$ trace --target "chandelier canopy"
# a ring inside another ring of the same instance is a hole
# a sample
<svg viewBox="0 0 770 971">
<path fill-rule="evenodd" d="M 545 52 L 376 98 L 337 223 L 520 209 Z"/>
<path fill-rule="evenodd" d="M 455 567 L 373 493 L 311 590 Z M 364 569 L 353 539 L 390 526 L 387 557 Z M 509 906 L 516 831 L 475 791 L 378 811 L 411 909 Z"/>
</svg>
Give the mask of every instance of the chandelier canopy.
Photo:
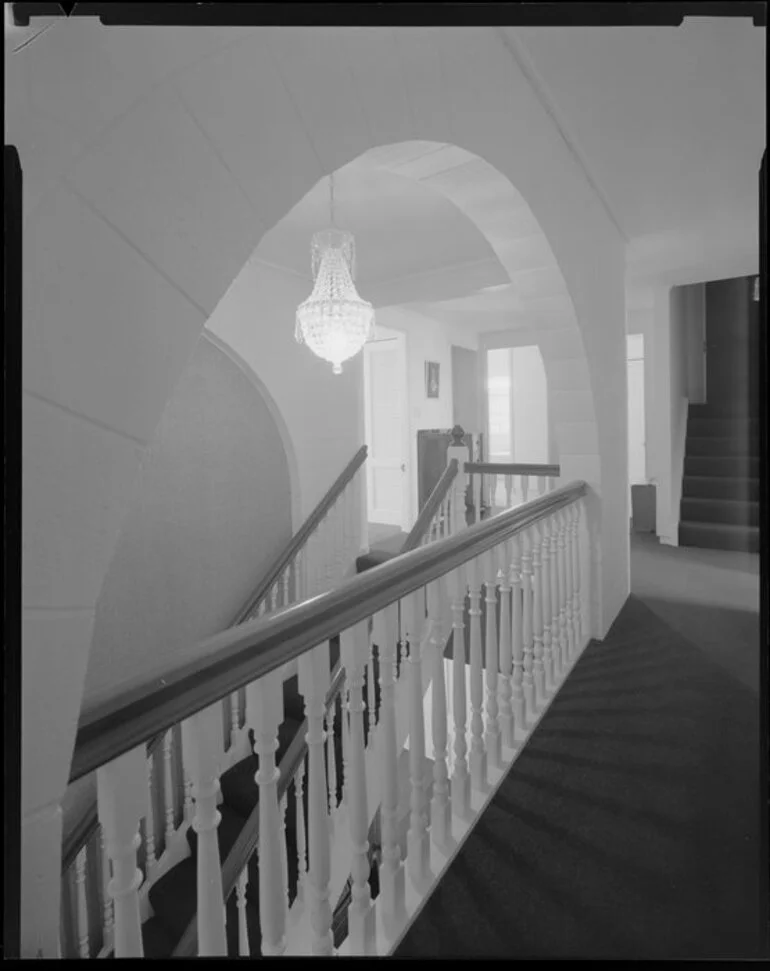
<svg viewBox="0 0 770 971">
<path fill-rule="evenodd" d="M 372 305 L 358 295 L 353 280 L 355 269 L 355 244 L 352 234 L 334 227 L 333 188 L 332 182 L 332 228 L 315 233 L 311 242 L 311 252 L 314 287 L 312 293 L 297 309 L 295 337 L 298 342 L 306 344 L 317 356 L 331 363 L 335 374 L 341 374 L 342 363 L 357 354 L 374 333 L 374 311 Z"/>
</svg>

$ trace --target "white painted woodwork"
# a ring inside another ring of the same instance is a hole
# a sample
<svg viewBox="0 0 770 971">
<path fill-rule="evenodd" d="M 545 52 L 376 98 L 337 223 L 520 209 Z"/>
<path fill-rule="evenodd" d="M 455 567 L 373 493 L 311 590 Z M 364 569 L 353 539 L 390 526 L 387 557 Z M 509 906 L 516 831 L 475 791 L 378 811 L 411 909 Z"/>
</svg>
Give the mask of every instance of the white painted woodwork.
<svg viewBox="0 0 770 971">
<path fill-rule="evenodd" d="M 140 845 L 139 825 L 146 808 L 146 747 L 141 745 L 97 770 L 97 801 L 99 821 L 105 833 L 107 854 L 111 862 L 112 876 L 107 889 L 113 900 L 114 912 L 114 951 L 116 957 L 143 957 L 143 950 L 138 891 L 144 878 L 137 864 L 137 851 Z"/>
<path fill-rule="evenodd" d="M 522 500 L 524 503 L 528 501 L 529 479 L 529 475 L 521 475 L 521 484 Z"/>
<path fill-rule="evenodd" d="M 382 862 L 379 873 L 384 929 L 389 939 L 394 940 L 400 932 L 406 919 L 405 902 L 405 872 L 398 835 L 398 761 L 395 700 L 397 642 L 399 637 L 398 622 L 398 604 L 394 602 L 374 617 L 374 637 L 379 649 L 379 665 L 381 700 L 380 716 L 382 792 L 381 802 Z"/>
<path fill-rule="evenodd" d="M 366 715 L 367 733 L 366 738 L 371 742 L 376 721 L 375 684 L 373 653 L 371 649 L 366 664 Z"/>
<path fill-rule="evenodd" d="M 511 706 L 516 729 L 523 730 L 526 725 L 526 711 L 523 687 L 523 600 L 522 596 L 523 586 L 521 567 L 521 541 L 519 536 L 513 536 L 510 542 L 510 556 L 511 560 L 510 579 L 512 594 L 511 618 L 512 634 L 512 683 Z"/>
<path fill-rule="evenodd" d="M 560 597 L 563 593 L 559 585 L 558 560 L 558 542 L 555 522 L 550 518 L 548 525 L 548 551 L 549 581 L 551 593 L 550 614 L 550 630 L 552 651 L 558 670 L 565 672 L 567 665 L 567 657 L 563 650 L 559 636 L 559 619 Z"/>
<path fill-rule="evenodd" d="M 565 656 L 569 656 L 569 650 L 566 626 L 566 604 L 567 598 L 566 575 L 566 558 L 565 527 L 561 516 L 558 512 L 553 519 L 557 540 L 557 554 L 559 599 L 558 634 L 560 652 Z"/>
<path fill-rule="evenodd" d="M 292 914 L 297 920 L 304 914 L 306 896 L 305 892 L 307 876 L 307 854 L 306 821 L 304 806 L 305 759 L 300 762 L 294 779 L 296 824 L 296 846 L 298 875 L 295 902 L 292 908 Z"/>
<path fill-rule="evenodd" d="M 420 590 L 406 598 L 410 605 L 410 626 L 409 687 L 410 700 L 409 721 L 409 760 L 410 764 L 411 810 L 407 842 L 407 868 L 412 885 L 419 891 L 429 884 L 431 877 L 429 863 L 430 855 L 429 824 L 426 802 L 425 732 L 423 698 L 422 651 L 421 633 L 424 627 L 424 591 Z"/>
<path fill-rule="evenodd" d="M 511 703 L 512 649 L 511 606 L 511 583 L 510 544 L 505 542 L 498 545 L 495 551 L 499 573 L 500 609 L 498 693 L 499 701 L 498 716 L 502 746 L 513 748 L 515 744 L 514 720 Z"/>
<path fill-rule="evenodd" d="M 532 542 L 529 530 L 524 530 L 521 534 L 521 574 L 522 596 L 522 638 L 523 660 L 523 688 L 525 707 L 525 715 L 527 722 L 534 716 L 536 708 L 535 699 L 533 643 L 532 603 L 533 592 Z"/>
<path fill-rule="evenodd" d="M 543 496 L 547 490 L 546 476 L 538 476 L 538 496 Z"/>
<path fill-rule="evenodd" d="M 535 704 L 539 710 L 545 702 L 545 680 L 543 655 L 544 647 L 543 642 L 542 577 L 541 543 L 540 524 L 535 524 L 530 529 L 530 534 L 532 538 L 532 585 L 533 589 L 532 606 L 533 664 L 533 675 L 535 691 Z"/>
<path fill-rule="evenodd" d="M 481 520 L 481 479 L 482 477 L 480 473 L 475 473 L 471 475 L 472 483 L 473 500 L 474 510 L 474 522 L 479 523 Z"/>
<path fill-rule="evenodd" d="M 490 550 L 480 559 L 484 575 L 486 616 L 485 643 L 485 666 L 487 703 L 486 704 L 486 727 L 484 742 L 489 765 L 499 767 L 502 759 L 500 726 L 498 719 L 498 675 L 499 653 L 496 612 L 497 606 L 497 557 L 494 550 Z"/>
<path fill-rule="evenodd" d="M 470 774 L 468 766 L 467 725 L 467 705 L 464 625 L 464 605 L 466 588 L 465 575 L 463 569 L 456 569 L 445 576 L 445 582 L 452 613 L 452 704 L 454 723 L 454 761 L 451 785 L 452 813 L 460 819 L 467 819 L 470 812 Z"/>
<path fill-rule="evenodd" d="M 447 756 L 448 743 L 446 682 L 443 651 L 446 641 L 442 621 L 442 583 L 438 580 L 429 584 L 427 591 L 429 624 L 431 629 L 431 639 L 433 660 L 431 722 L 434 749 L 433 756 L 433 789 L 430 809 L 431 817 L 431 837 L 437 845 L 447 850 L 452 841 L 451 818 L 451 805 Z"/>
<path fill-rule="evenodd" d="M 80 958 L 86 959 L 90 958 L 90 948 L 88 918 L 88 910 L 86 876 L 87 864 L 87 844 L 85 844 L 78 853 L 75 862 L 75 882 L 77 913 L 77 923 L 78 951 Z"/>
<path fill-rule="evenodd" d="M 326 717 L 327 753 L 328 783 L 328 795 L 329 817 L 331 822 L 332 814 L 337 804 L 337 792 L 338 780 L 334 740 L 335 736 L 336 704 L 336 699 L 330 707 Z"/>
<path fill-rule="evenodd" d="M 574 658 L 576 649 L 575 638 L 575 620 L 572 614 L 572 590 L 574 583 L 572 576 L 572 505 L 562 511 L 564 527 L 564 573 L 565 577 L 564 596 L 565 603 L 564 608 L 567 625 L 567 654 Z"/>
<path fill-rule="evenodd" d="M 505 499 L 505 508 L 509 510 L 512 506 L 513 480 L 513 476 L 509 474 L 504 475 Z"/>
<path fill-rule="evenodd" d="M 165 821 L 165 846 L 169 847 L 175 831 L 175 810 L 173 770 L 173 729 L 168 729 L 164 736 L 163 747 L 163 774 Z"/>
<path fill-rule="evenodd" d="M 246 957 L 250 956 L 250 949 L 246 911 L 247 900 L 246 897 L 249 876 L 248 871 L 248 866 L 246 866 L 241 873 L 236 884 L 236 905 L 238 917 L 238 953 L 240 957 Z"/>
<path fill-rule="evenodd" d="M 193 783 L 188 771 L 186 762 L 185 760 L 184 775 L 184 822 L 191 824 L 194 816 L 193 789 Z M 183 735 L 182 739 L 183 757 L 186 760 L 187 755 Z"/>
<path fill-rule="evenodd" d="M 231 746 L 235 744 L 240 728 L 240 705 L 239 692 L 235 691 L 230 695 L 231 705 L 231 720 L 230 724 L 231 738 Z"/>
<path fill-rule="evenodd" d="M 114 907 L 112 897 L 108 891 L 108 887 L 111 877 L 110 861 L 106 848 L 106 838 L 104 828 L 99 826 L 99 844 L 101 872 L 101 882 L 100 886 L 102 905 L 103 950 L 107 951 L 114 946 Z"/>
<path fill-rule="evenodd" d="M 149 878 L 150 871 L 156 866 L 154 811 L 153 786 L 153 770 L 154 760 L 152 755 L 148 755 L 146 762 L 146 779 L 147 801 L 145 820 L 145 854 L 146 874 Z"/>
<path fill-rule="evenodd" d="M 572 513 L 570 529 L 572 537 L 572 588 L 571 592 L 573 611 L 573 619 L 576 649 L 579 650 L 583 644 L 581 590 L 581 562 L 579 542 L 579 528 L 581 504 L 575 503 L 571 508 Z"/>
<path fill-rule="evenodd" d="M 328 809 L 324 752 L 325 736 L 323 727 L 325 712 L 325 696 L 330 683 L 329 644 L 324 642 L 299 658 L 299 688 L 304 698 L 308 729 L 307 737 L 309 766 L 308 773 L 308 839 L 309 863 L 307 889 L 310 900 L 310 917 L 312 932 L 312 953 L 317 956 L 328 956 L 333 953 L 332 920 L 332 909 L 330 901 L 330 830 L 327 817 Z M 346 761 L 345 777 L 348 781 L 348 766 Z"/>
<path fill-rule="evenodd" d="M 370 638 L 367 620 L 341 633 L 341 659 L 345 668 L 349 699 L 348 706 L 350 721 L 349 755 L 350 781 L 348 813 L 351 861 L 351 900 L 348 915 L 351 954 L 370 955 L 374 952 L 375 926 L 369 885 L 368 838 L 369 816 L 367 802 L 364 733 L 364 686 L 365 674 L 370 656 Z"/>
<path fill-rule="evenodd" d="M 546 693 L 554 687 L 557 674 L 555 659 L 558 655 L 558 651 L 553 651 L 552 636 L 552 594 L 550 544 L 550 531 L 552 524 L 550 518 L 545 518 L 540 522 L 541 544 L 541 597 L 542 619 L 543 654 L 544 676 Z"/>
<path fill-rule="evenodd" d="M 471 710 L 470 731 L 471 737 L 469 758 L 472 788 L 478 791 L 484 791 L 487 784 L 487 752 L 484 745 L 482 648 L 481 639 L 481 610 L 480 606 L 482 581 L 477 559 L 470 559 L 465 566 L 470 602 L 469 614 L 470 626 L 470 698 Z"/>
<path fill-rule="evenodd" d="M 217 830 L 221 817 L 216 807 L 219 789 L 217 772 L 222 728 L 220 705 L 213 705 L 197 713 L 182 723 L 183 745 L 189 767 L 195 801 L 195 813 L 191 824 L 198 837 L 197 848 L 197 911 L 199 956 L 223 956 L 227 954 L 225 924 L 225 915 Z"/>
<path fill-rule="evenodd" d="M 366 465 L 369 518 L 372 522 L 395 525 L 409 529 L 409 478 L 407 474 L 409 463 L 409 424 L 406 406 L 406 335 L 398 332 L 392 339 L 367 343 L 364 348 L 365 429 L 368 454 Z"/>
<path fill-rule="evenodd" d="M 259 864 L 259 907 L 262 941 L 261 948 L 263 956 L 280 956 L 286 949 L 286 902 L 287 894 L 281 846 L 285 841 L 281 820 L 277 788 L 280 775 L 274 758 L 278 747 L 278 729 L 284 718 L 281 670 L 277 669 L 247 686 L 247 720 L 254 733 L 254 751 L 259 758 L 259 769 L 254 777 L 259 789 L 259 840 L 258 844 Z M 324 801 L 324 816 L 327 809 Z"/>
<path fill-rule="evenodd" d="M 284 923 L 284 927 L 288 926 L 290 904 L 289 897 L 288 864 L 288 855 L 286 833 L 286 818 L 288 803 L 288 798 L 285 791 L 279 802 L 279 844 L 281 860 L 281 885 L 283 889 Z"/>
</svg>

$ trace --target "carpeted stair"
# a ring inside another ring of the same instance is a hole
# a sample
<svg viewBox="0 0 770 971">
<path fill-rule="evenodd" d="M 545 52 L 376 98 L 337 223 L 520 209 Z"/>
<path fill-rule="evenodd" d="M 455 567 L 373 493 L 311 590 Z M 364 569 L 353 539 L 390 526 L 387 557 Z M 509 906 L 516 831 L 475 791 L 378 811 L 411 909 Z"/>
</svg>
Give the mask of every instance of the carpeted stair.
<svg viewBox="0 0 770 971">
<path fill-rule="evenodd" d="M 707 405 L 690 405 L 689 409 L 680 514 L 679 543 L 683 546 L 754 552 L 759 551 L 759 421 L 745 413 L 733 414 L 718 411 Z"/>
</svg>

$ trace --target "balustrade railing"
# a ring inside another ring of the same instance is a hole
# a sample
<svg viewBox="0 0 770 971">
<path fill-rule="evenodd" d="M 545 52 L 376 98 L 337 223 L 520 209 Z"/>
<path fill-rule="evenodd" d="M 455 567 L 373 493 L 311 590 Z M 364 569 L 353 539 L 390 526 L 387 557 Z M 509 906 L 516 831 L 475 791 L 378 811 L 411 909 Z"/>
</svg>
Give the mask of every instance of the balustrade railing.
<svg viewBox="0 0 770 971">
<path fill-rule="evenodd" d="M 202 826 L 209 834 L 220 796 L 212 780 L 250 753 L 249 729 L 258 733 L 249 714 L 249 694 L 244 686 L 221 698 L 205 722 L 207 753 L 211 748 L 215 764 L 204 763 L 207 774 L 195 798 L 193 761 L 199 757 L 199 733 L 192 724 L 177 722 L 151 738 L 146 747 L 139 814 L 136 854 L 137 874 L 130 881 L 141 883 L 141 891 L 136 897 L 142 922 L 151 914 L 147 896 L 150 886 L 189 854 L 185 833 L 190 825 Z M 325 591 L 342 579 L 358 552 L 363 512 L 361 470 L 368 451 L 362 446 L 266 574 L 232 624 L 231 628 Z M 61 954 L 66 957 L 96 957 L 134 947 L 134 935 L 129 942 L 115 936 L 115 897 L 132 896 L 125 878 L 123 887 L 105 845 L 107 836 L 95 802 L 87 807 L 62 850 L 62 911 L 60 923 Z M 202 835 L 201 846 L 213 843 L 210 836 Z M 282 671 L 277 671 L 274 680 L 282 681 Z M 120 853 L 131 854 L 122 843 Z"/>
<path fill-rule="evenodd" d="M 558 486 L 560 475 L 559 464 L 486 463 L 469 463 L 465 464 L 465 472 L 470 476 L 473 513 L 473 521 L 478 522 L 484 517 L 525 503 L 531 498 L 544 495 Z"/>
<path fill-rule="evenodd" d="M 144 676 L 108 705 L 82 714 L 70 780 L 97 770 L 100 814 L 111 870 L 115 955 L 142 955 L 138 833 L 147 814 L 146 741 L 182 722 L 185 755 L 194 794 L 193 823 L 198 834 L 196 942 L 198 955 L 226 954 L 228 912 L 237 923 L 237 950 L 252 954 L 387 954 L 513 758 L 588 640 L 588 532 L 585 528 L 585 483 L 575 482 L 415 549 L 315 596 L 247 621 L 190 649 L 186 665 Z M 222 699 L 245 692 L 245 715 L 259 760 L 259 804 L 221 867 L 218 851 L 216 801 L 219 771 L 216 737 Z M 296 658 L 307 721 L 277 768 L 274 755 L 283 716 L 279 672 Z M 349 875 L 351 882 L 347 940 L 336 949 L 332 932 L 334 904 Z M 370 892 L 369 833 L 379 809 L 382 845 L 378 900 Z M 341 659 L 334 684 L 330 673 L 329 642 L 339 636 Z M 465 472 L 454 474 L 455 494 L 465 496 Z M 342 726 L 339 746 L 328 744 L 338 715 Z"/>
</svg>

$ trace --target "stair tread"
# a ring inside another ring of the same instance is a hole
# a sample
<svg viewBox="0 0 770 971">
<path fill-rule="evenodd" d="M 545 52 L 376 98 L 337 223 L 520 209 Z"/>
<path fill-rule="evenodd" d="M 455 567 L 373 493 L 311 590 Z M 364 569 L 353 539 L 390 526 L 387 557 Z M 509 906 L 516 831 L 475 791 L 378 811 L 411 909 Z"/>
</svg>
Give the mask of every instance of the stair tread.
<svg viewBox="0 0 770 971">
<path fill-rule="evenodd" d="M 716 498 L 697 496 L 687 496 L 682 498 L 682 502 L 709 504 L 725 504 L 739 506 L 752 506 L 759 507 L 759 500 L 739 498 Z"/>
<path fill-rule="evenodd" d="M 746 524 L 734 524 L 706 521 L 680 520 L 680 526 L 704 530 L 709 530 L 726 533 L 742 533 L 759 534 L 760 527 Z"/>
</svg>

